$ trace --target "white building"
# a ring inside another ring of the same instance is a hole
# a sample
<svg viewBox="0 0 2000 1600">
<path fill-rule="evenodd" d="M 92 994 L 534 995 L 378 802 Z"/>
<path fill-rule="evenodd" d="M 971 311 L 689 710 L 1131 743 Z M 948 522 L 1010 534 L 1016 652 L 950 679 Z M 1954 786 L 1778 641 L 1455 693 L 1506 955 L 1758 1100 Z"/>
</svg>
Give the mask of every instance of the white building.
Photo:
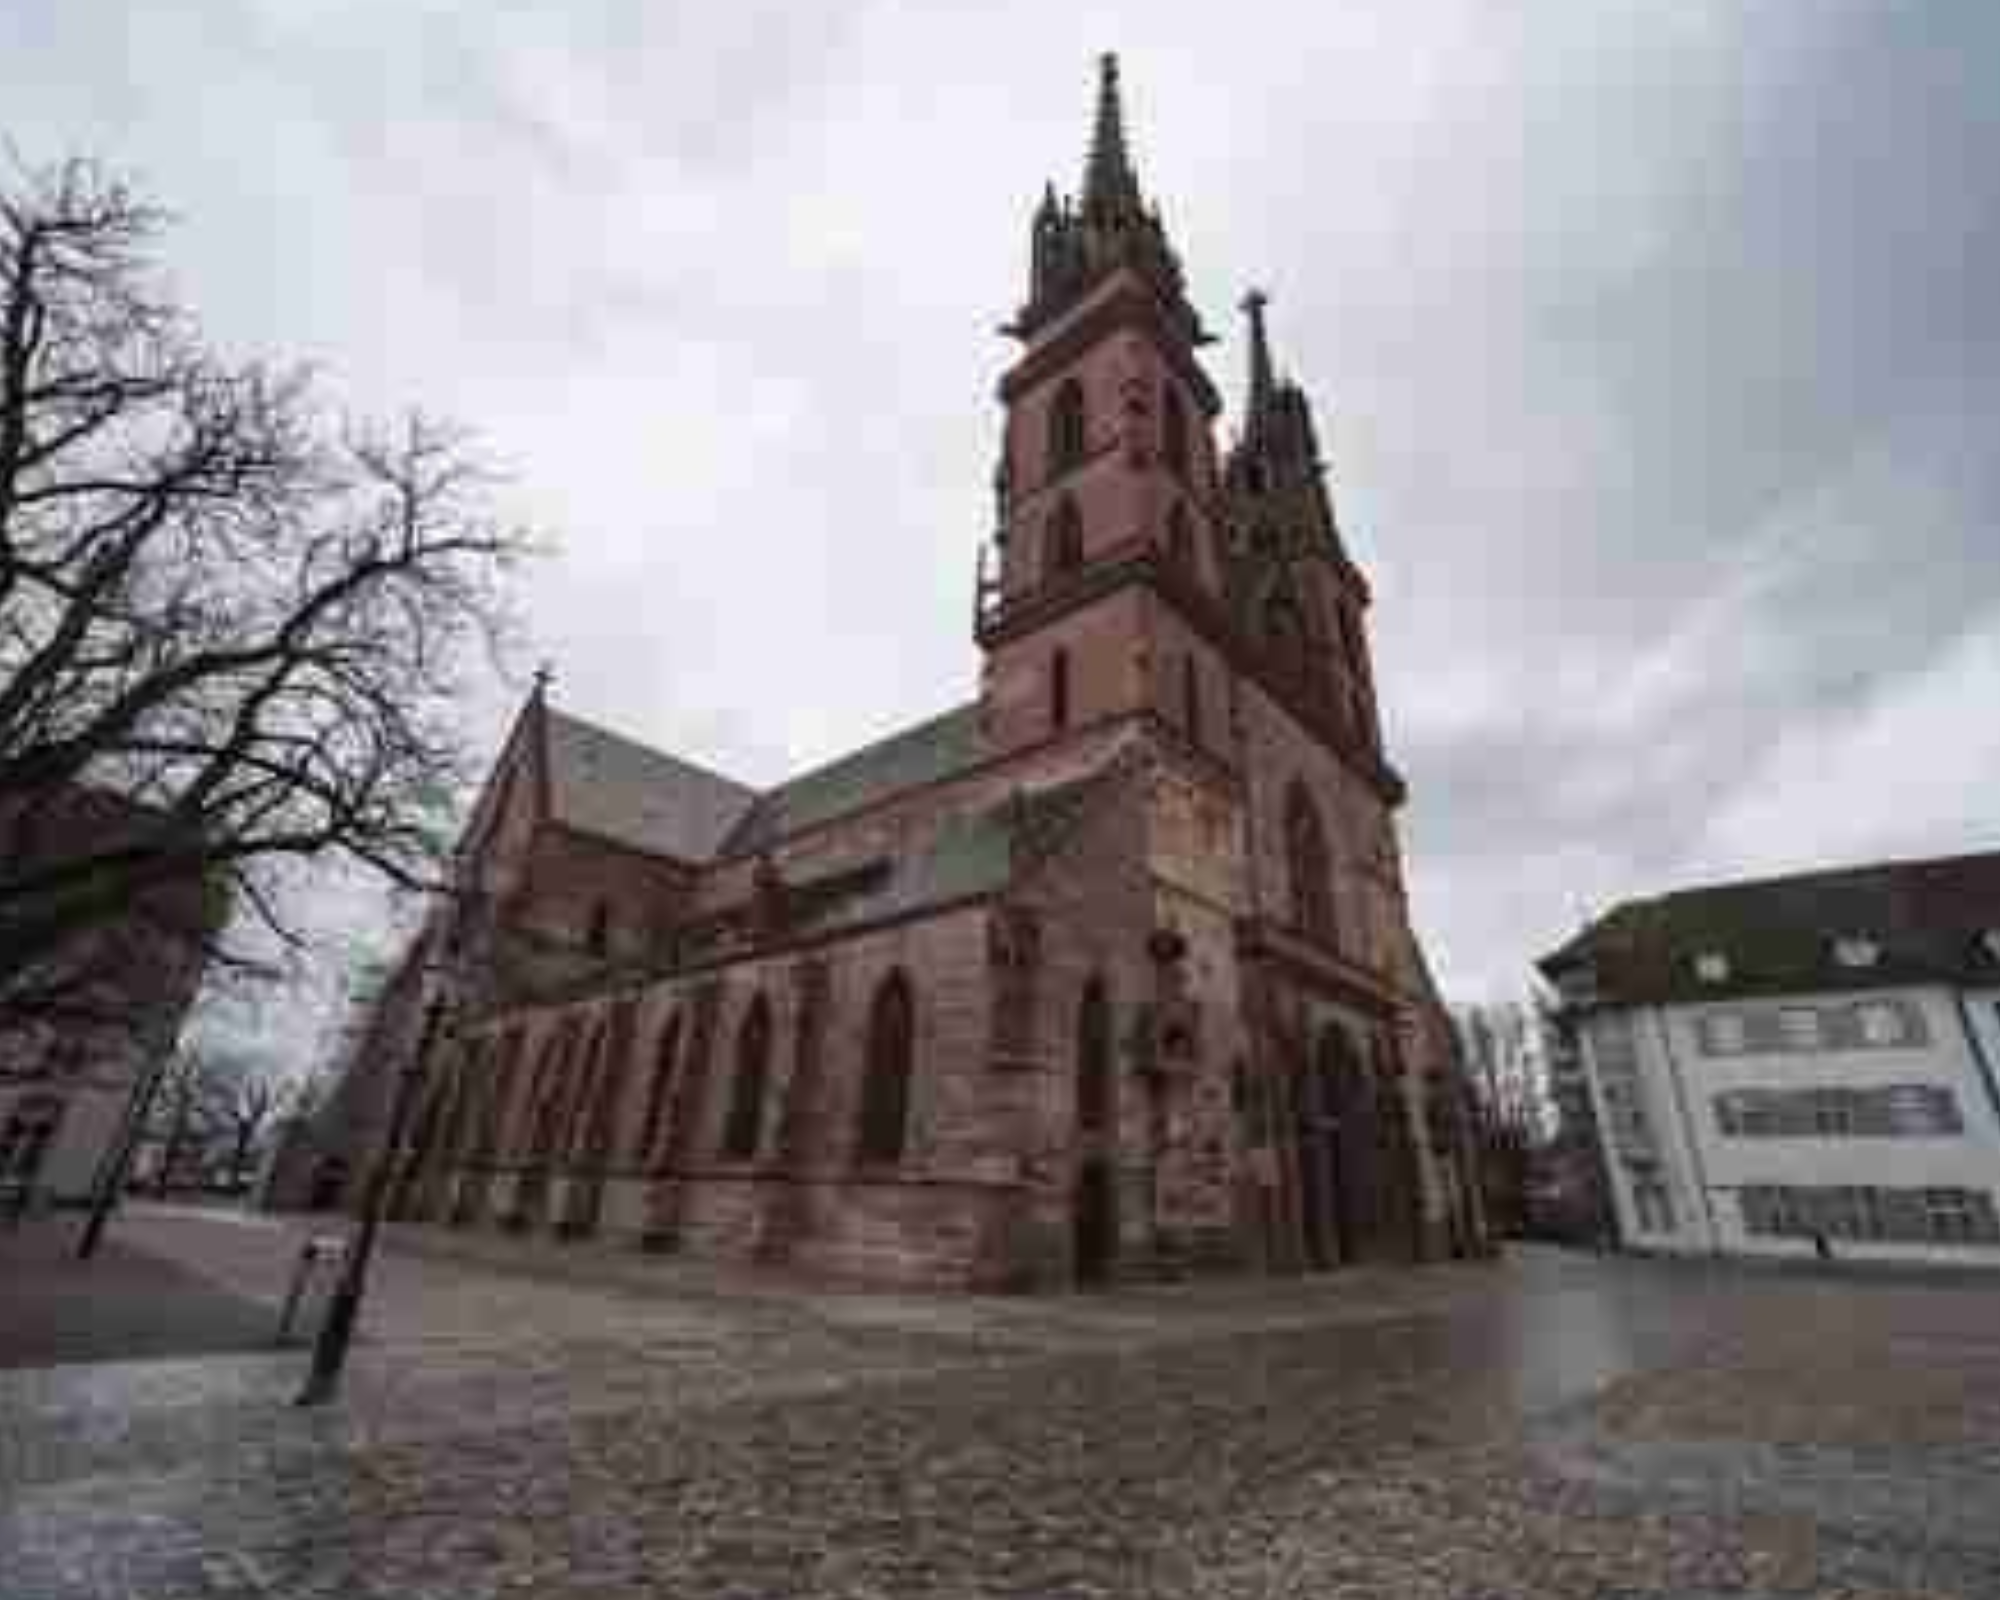
<svg viewBox="0 0 2000 1600">
<path fill-rule="evenodd" d="M 1688 890 L 1621 904 L 1540 964 L 1576 1024 L 1621 1236 L 1630 1247 L 1660 1252 L 2000 1263 L 2000 853 L 1818 873 Z"/>
</svg>

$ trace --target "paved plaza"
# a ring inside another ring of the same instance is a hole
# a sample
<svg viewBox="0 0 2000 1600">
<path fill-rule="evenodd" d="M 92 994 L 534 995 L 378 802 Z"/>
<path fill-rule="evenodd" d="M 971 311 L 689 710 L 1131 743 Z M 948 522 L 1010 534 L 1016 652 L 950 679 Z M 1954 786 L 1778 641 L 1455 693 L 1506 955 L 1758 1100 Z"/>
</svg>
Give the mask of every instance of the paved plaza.
<svg viewBox="0 0 2000 1600">
<path fill-rule="evenodd" d="M 302 1351 L 243 1348 L 243 1308 L 272 1321 L 298 1233 L 268 1221 L 140 1209 L 119 1222 L 120 1249 L 218 1297 L 232 1348 L 175 1357 L 26 1366 L 0 1372 L 0 1596 L 7 1600 L 304 1596 L 383 1600 L 658 1596 L 1374 1596 L 1446 1600 L 1752 1596 L 1989 1597 L 2000 1592 L 2000 1283 L 1861 1280 L 1524 1253 L 1504 1263 L 1013 1300 L 855 1294 L 585 1246 L 528 1246 L 428 1231 L 397 1231 L 379 1265 L 365 1332 L 337 1406 L 297 1410 Z M 20 1312 L 17 1278 L 0 1278 L 0 1333 Z"/>
</svg>

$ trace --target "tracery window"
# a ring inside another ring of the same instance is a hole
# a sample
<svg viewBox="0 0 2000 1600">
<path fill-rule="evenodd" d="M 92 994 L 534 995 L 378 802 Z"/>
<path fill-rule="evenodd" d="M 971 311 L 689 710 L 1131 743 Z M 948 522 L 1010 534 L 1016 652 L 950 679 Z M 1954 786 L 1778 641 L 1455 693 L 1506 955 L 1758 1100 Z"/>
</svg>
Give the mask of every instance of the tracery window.
<svg viewBox="0 0 2000 1600">
<path fill-rule="evenodd" d="M 1331 943 L 1336 935 L 1331 878 L 1331 861 L 1318 809 L 1302 782 L 1294 780 L 1287 797 L 1284 835 L 1294 923 L 1309 936 Z"/>
<path fill-rule="evenodd" d="M 1079 1007 L 1077 1029 L 1077 1119 L 1079 1128 L 1088 1132 L 1101 1132 L 1113 1123 L 1114 1087 L 1112 1067 L 1112 1023 L 1110 1006 L 1102 978 L 1094 977 L 1087 984 Z"/>
<path fill-rule="evenodd" d="M 1168 513 L 1166 528 L 1167 532 L 1166 544 L 1168 560 L 1175 569 L 1193 576 L 1198 568 L 1193 529 L 1184 505 L 1177 501 Z"/>
<path fill-rule="evenodd" d="M 1062 383 L 1052 400 L 1048 415 L 1048 476 L 1053 477 L 1074 467 L 1082 461 L 1087 447 L 1087 413 L 1083 389 L 1079 380 L 1071 376 Z"/>
<path fill-rule="evenodd" d="M 1280 594 L 1272 597 L 1265 606 L 1264 627 L 1266 645 L 1272 659 L 1282 672 L 1294 676 L 1303 676 L 1307 654 L 1307 640 L 1303 616 L 1296 602 L 1287 596 Z"/>
<path fill-rule="evenodd" d="M 740 1026 L 737 1038 L 736 1067 L 724 1124 L 720 1153 L 725 1159 L 746 1160 L 755 1158 L 760 1138 L 771 1051 L 771 1027 L 769 1002 L 761 993 L 752 1002 Z"/>
<path fill-rule="evenodd" d="M 887 976 L 877 987 L 871 1008 L 857 1142 L 857 1159 L 866 1164 L 895 1164 L 902 1159 L 906 1149 L 910 1084 L 914 1058 L 914 1008 L 910 983 L 900 968 Z"/>
<path fill-rule="evenodd" d="M 1045 581 L 1079 569 L 1083 561 L 1083 531 L 1080 511 L 1074 499 L 1065 494 L 1048 517 L 1045 535 Z"/>
<path fill-rule="evenodd" d="M 633 1154 L 636 1165 L 649 1165 L 657 1155 L 669 1090 L 677 1067 L 682 1029 L 682 1014 L 677 1009 L 660 1035 L 637 1142 Z"/>
<path fill-rule="evenodd" d="M 1186 410 L 1177 387 L 1170 382 L 1166 385 L 1163 400 L 1163 455 L 1170 470 L 1185 478 L 1190 468 L 1189 430 Z"/>
</svg>

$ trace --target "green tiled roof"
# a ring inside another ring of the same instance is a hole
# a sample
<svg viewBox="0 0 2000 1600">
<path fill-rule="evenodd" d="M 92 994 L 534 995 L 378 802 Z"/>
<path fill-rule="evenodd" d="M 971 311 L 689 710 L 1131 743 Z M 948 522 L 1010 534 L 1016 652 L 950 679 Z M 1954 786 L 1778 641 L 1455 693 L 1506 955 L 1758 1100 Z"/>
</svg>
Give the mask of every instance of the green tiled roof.
<svg viewBox="0 0 2000 1600">
<path fill-rule="evenodd" d="M 2000 963 L 1984 936 L 2000 927 L 2000 852 L 1948 858 L 1893 863 L 1696 888 L 1621 904 L 1538 964 L 1551 979 L 1584 963 L 1594 968 L 1598 993 L 1615 1000 L 1699 999 L 1744 992 L 1781 993 L 1937 980 L 2000 984 Z M 1865 938 L 1880 949 L 1873 965 L 1849 966 L 1835 958 L 1836 940 Z M 1719 982 L 1703 981 L 1694 970 L 1696 956 L 1713 952 L 1726 958 L 1729 975 Z"/>
<path fill-rule="evenodd" d="M 784 783 L 762 795 L 725 842 L 722 855 L 737 855 L 760 850 L 791 834 L 871 804 L 892 794 L 939 780 L 976 763 L 985 754 L 979 736 L 977 702 L 968 702 L 928 721 L 896 733 L 847 756 Z"/>
</svg>

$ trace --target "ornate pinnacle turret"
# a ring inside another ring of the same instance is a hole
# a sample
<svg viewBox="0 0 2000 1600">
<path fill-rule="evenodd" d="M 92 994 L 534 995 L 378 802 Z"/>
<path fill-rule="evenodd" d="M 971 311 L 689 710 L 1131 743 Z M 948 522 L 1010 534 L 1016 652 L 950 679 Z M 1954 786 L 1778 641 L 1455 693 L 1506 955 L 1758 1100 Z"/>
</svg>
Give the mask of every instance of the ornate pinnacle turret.
<svg viewBox="0 0 2000 1600">
<path fill-rule="evenodd" d="M 1136 220 L 1144 215 L 1138 179 L 1131 163 L 1124 132 L 1117 56 L 1109 52 L 1100 57 L 1100 80 L 1093 135 L 1086 166 L 1082 202 L 1084 216 L 1095 223 L 1128 218 Z"/>
</svg>

